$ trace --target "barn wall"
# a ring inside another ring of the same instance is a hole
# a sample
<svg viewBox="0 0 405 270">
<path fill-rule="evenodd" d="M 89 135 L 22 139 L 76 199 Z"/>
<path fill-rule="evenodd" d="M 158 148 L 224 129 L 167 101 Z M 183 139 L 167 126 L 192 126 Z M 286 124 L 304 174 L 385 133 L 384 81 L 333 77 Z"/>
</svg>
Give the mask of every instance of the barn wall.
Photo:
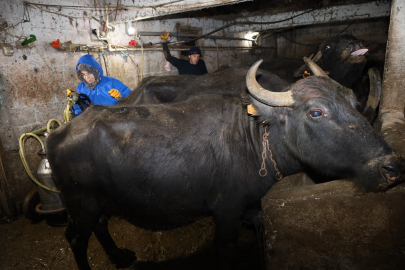
<svg viewBox="0 0 405 270">
<path fill-rule="evenodd" d="M 100 12 L 89 9 L 85 11 L 73 9 L 41 8 L 48 11 L 65 14 L 72 17 L 61 16 L 29 6 L 24 18 L 29 17 L 30 21 L 18 24 L 23 19 L 24 11 L 23 0 L 4 0 L 0 2 L 1 18 L 5 20 L 9 26 L 18 25 L 8 29 L 8 34 L 1 36 L 1 43 L 9 43 L 13 48 L 13 56 L 6 56 L 0 53 L 0 138 L 4 148 L 6 158 L 5 162 L 7 179 L 6 187 L 12 199 L 12 204 L 21 210 L 22 201 L 28 192 L 36 187 L 28 177 L 21 163 L 18 152 L 18 139 L 23 133 L 44 127 L 49 119 L 54 118 L 63 121 L 62 113 L 66 105 L 66 88 L 75 89 L 79 82 L 75 72 L 75 66 L 80 57 L 87 53 L 82 51 L 70 52 L 61 52 L 51 47 L 50 43 L 58 39 L 63 43 L 70 42 L 85 45 L 102 45 L 91 32 L 91 29 L 101 29 L 101 24 L 90 17 L 100 18 Z M 120 52 L 103 51 L 109 75 L 120 80 L 132 90 L 139 84 L 142 62 L 141 51 L 128 51 L 129 57 Z M 178 23 L 184 26 L 201 27 L 205 33 L 223 26 L 225 22 L 212 19 L 201 19 L 186 18 L 182 19 L 140 21 L 131 23 L 138 31 L 149 31 L 158 32 L 162 30 L 173 31 Z M 233 66 L 243 64 L 250 64 L 259 59 L 260 55 L 252 54 L 249 50 L 203 51 L 203 58 L 206 62 L 208 71 L 212 72 L 222 65 Z M 178 74 L 174 67 L 170 73 L 164 69 L 165 61 L 163 53 L 160 49 L 156 51 L 144 51 L 143 77 Z M 40 160 L 36 153 L 40 148 L 39 142 L 32 138 L 27 140 L 26 146 L 27 158 L 33 172 L 35 171 Z M 110 34 L 113 44 L 126 45 L 132 38 L 125 33 L 125 23 L 118 22 L 114 24 L 116 30 Z M 101 1 L 87 0 L 53 1 L 47 0 L 40 3 L 57 5 L 86 6 L 94 7 L 95 2 L 99 8 L 105 4 Z M 218 46 L 250 46 L 252 42 L 232 40 L 217 40 Z M 19 36 L 28 36 L 33 33 L 37 38 L 32 47 L 21 47 L 21 40 L 17 42 Z M 132 16 L 124 11 L 118 11 L 117 14 L 112 13 L 110 17 L 117 21 L 124 20 Z M 202 39 L 197 42 L 199 46 L 216 46 L 213 40 Z M 146 43 L 160 43 L 160 37 L 145 37 L 141 40 Z M 98 53 L 92 53 L 102 66 L 106 75 L 103 57 Z M 124 4 L 134 5 L 133 1 L 120 1 Z M 173 55 L 179 58 L 180 52 L 173 51 Z M 214 35 L 224 35 L 224 32 L 219 32 Z"/>
</svg>

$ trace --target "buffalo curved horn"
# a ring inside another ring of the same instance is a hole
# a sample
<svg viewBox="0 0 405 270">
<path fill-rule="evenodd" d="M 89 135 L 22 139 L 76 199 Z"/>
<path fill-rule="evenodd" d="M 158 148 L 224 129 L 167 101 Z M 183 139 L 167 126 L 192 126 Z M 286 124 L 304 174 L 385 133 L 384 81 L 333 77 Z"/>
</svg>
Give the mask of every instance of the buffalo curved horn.
<svg viewBox="0 0 405 270">
<path fill-rule="evenodd" d="M 329 77 L 314 61 L 307 57 L 303 57 L 304 60 L 315 76 Z M 315 55 L 314 59 L 316 57 Z"/>
<path fill-rule="evenodd" d="M 317 62 L 322 56 L 322 52 L 320 51 L 317 52 L 317 53 L 312 59 L 313 62 Z"/>
<path fill-rule="evenodd" d="M 371 68 L 368 70 L 368 74 L 370 81 L 370 90 L 368 98 L 367 103 L 363 112 L 363 116 L 365 116 L 369 122 L 372 122 L 374 118 L 375 113 L 380 101 L 381 93 L 381 77 L 379 72 L 377 68 Z"/>
<path fill-rule="evenodd" d="M 277 106 L 281 107 L 286 106 L 291 106 L 294 102 L 291 91 L 283 92 L 273 92 L 265 89 L 261 87 L 258 83 L 256 79 L 256 73 L 259 66 L 263 60 L 260 60 L 255 63 L 252 66 L 249 70 L 246 77 L 246 82 L 249 93 L 257 100 L 265 104 L 272 106 Z"/>
<path fill-rule="evenodd" d="M 325 77 L 329 78 L 329 76 L 312 60 L 306 57 L 304 57 L 304 60 L 307 64 L 315 76 Z M 334 84 L 338 86 L 340 92 L 345 98 L 349 100 L 355 98 L 355 96 L 353 90 L 349 88 L 343 86 L 339 83 L 332 79 L 331 79 Z M 314 59 L 316 57 L 315 55 Z"/>
</svg>

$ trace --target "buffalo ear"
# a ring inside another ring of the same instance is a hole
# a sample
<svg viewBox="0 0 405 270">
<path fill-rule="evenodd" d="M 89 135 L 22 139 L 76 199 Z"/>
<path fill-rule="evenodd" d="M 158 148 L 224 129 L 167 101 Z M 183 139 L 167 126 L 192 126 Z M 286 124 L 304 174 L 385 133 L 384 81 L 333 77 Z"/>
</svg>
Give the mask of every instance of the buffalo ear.
<svg viewBox="0 0 405 270">
<path fill-rule="evenodd" d="M 267 121 L 271 119 L 276 119 L 280 120 L 284 119 L 285 120 L 287 116 L 288 118 L 290 107 L 275 107 L 264 104 L 250 96 L 250 104 L 247 105 L 247 112 L 250 116 L 254 117 L 258 117 L 260 121 Z"/>
<path fill-rule="evenodd" d="M 255 117 L 260 116 L 258 117 L 263 117 L 267 118 L 273 107 L 266 104 L 262 103 L 251 96 L 249 96 L 250 98 L 250 104 L 247 105 L 247 113 L 251 116 Z"/>
</svg>

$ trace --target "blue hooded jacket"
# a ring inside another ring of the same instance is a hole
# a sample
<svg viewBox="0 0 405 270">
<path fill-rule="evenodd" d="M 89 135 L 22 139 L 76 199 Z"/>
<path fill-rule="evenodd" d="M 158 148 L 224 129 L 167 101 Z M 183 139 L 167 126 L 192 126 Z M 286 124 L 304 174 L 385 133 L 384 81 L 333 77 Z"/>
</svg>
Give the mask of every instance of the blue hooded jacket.
<svg viewBox="0 0 405 270">
<path fill-rule="evenodd" d="M 86 94 L 90 99 L 94 105 L 116 105 L 117 100 L 108 93 L 111 89 L 115 89 L 119 91 L 122 97 L 123 98 L 130 94 L 131 90 L 121 82 L 113 77 L 103 76 L 103 71 L 101 66 L 91 54 L 88 54 L 81 57 L 78 62 L 76 66 L 76 72 L 78 72 L 78 65 L 82 63 L 87 64 L 94 67 L 98 69 L 100 76 L 100 81 L 93 90 L 87 88 L 83 81 L 77 86 L 76 91 L 81 94 Z M 76 111 L 76 104 L 75 107 L 75 114 L 77 114 Z"/>
</svg>

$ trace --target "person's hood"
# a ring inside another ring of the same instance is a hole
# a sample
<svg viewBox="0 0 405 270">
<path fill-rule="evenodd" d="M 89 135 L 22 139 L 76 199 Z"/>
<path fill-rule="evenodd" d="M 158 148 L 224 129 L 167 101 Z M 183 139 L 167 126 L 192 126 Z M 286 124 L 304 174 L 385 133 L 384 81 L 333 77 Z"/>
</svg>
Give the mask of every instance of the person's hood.
<svg viewBox="0 0 405 270">
<path fill-rule="evenodd" d="M 94 55 L 89 54 L 85 54 L 87 55 L 82 56 L 79 60 L 76 66 L 76 72 L 78 72 L 78 65 L 82 63 L 92 66 L 98 70 L 101 78 L 103 75 L 103 71 L 101 66 L 93 56 Z"/>
</svg>

